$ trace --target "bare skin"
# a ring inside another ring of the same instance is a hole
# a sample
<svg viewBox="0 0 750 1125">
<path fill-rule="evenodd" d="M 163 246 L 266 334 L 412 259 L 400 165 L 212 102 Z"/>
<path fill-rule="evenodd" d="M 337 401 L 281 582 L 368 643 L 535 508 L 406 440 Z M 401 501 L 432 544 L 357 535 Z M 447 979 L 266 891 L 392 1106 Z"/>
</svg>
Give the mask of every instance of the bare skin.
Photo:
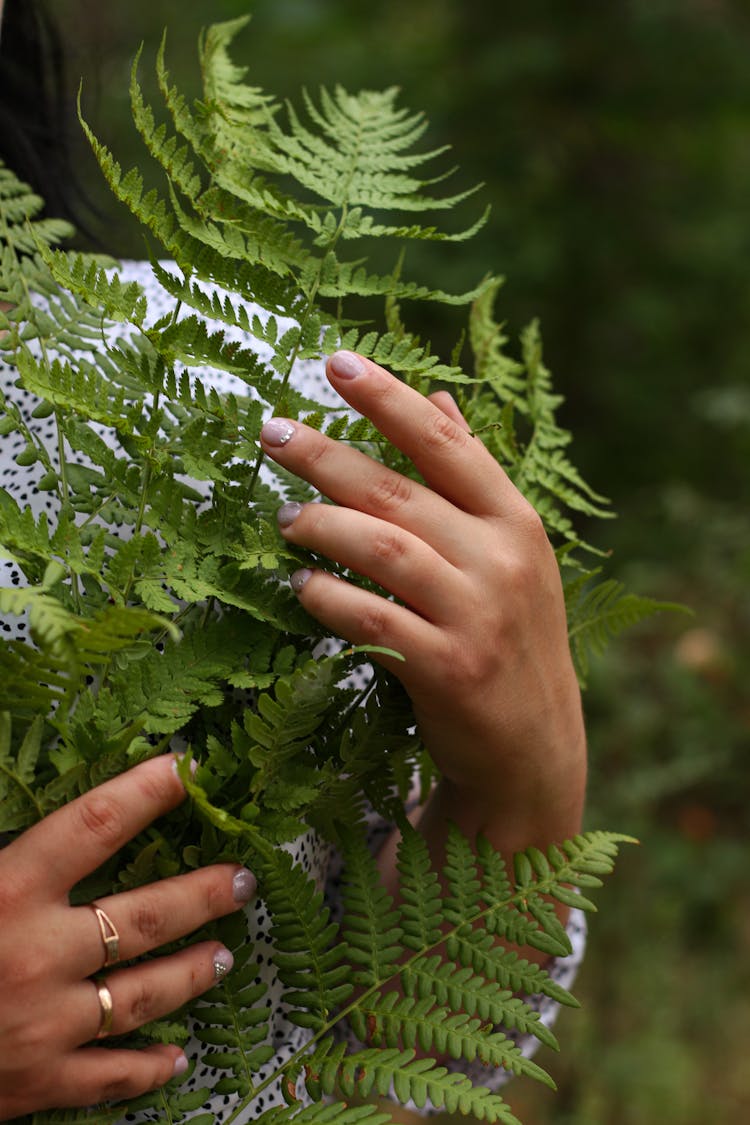
<svg viewBox="0 0 750 1125">
<path fill-rule="evenodd" d="M 580 830 L 585 784 L 585 742 L 579 693 L 568 649 L 562 590 L 554 554 L 535 513 L 468 428 L 450 395 L 438 394 L 426 400 L 372 363 L 344 352 L 328 361 L 328 377 L 342 396 L 410 457 L 428 485 L 411 483 L 355 450 L 296 422 L 272 421 L 263 428 L 262 445 L 268 455 L 318 488 L 334 503 L 284 511 L 283 536 L 380 583 L 384 597 L 359 589 L 321 569 L 305 573 L 295 582 L 302 605 L 336 635 L 356 643 L 382 645 L 404 654 L 405 663 L 382 658 L 411 695 L 421 735 L 445 777 L 421 813 L 418 825 L 439 861 L 451 818 L 470 836 L 482 830 L 503 853 L 558 841 Z M 184 1072 L 188 1062 L 177 1046 L 105 1051 L 93 1044 L 101 1020 L 98 996 L 91 978 L 104 964 L 102 938 L 92 909 L 68 905 L 70 888 L 155 818 L 178 804 L 185 794 L 167 756 L 142 764 L 51 815 L 0 852 L 0 1121 L 49 1107 L 61 1108 L 137 1096 Z M 150 951 L 238 907 L 235 879 L 238 874 L 244 902 L 254 891 L 251 875 L 223 864 L 100 901 L 120 932 L 123 959 Z M 215 960 L 227 954 L 213 943 L 202 943 L 146 964 L 106 971 L 114 1009 L 113 1034 L 124 1032 L 176 1008 L 215 983 Z M 384 875 L 392 880 L 393 845 L 382 850 Z"/>
<path fill-rule="evenodd" d="M 562 590 L 556 559 L 538 516 L 470 430 L 452 398 L 443 391 L 426 399 L 373 363 L 346 352 L 328 361 L 327 376 L 337 391 L 412 460 L 429 487 L 406 480 L 356 451 L 298 423 L 273 421 L 265 426 L 261 441 L 268 455 L 315 486 L 335 504 L 312 504 L 282 513 L 284 537 L 371 578 L 405 604 L 361 590 L 320 569 L 295 580 L 302 605 L 334 633 L 354 643 L 390 647 L 405 657 L 405 663 L 378 657 L 402 681 L 413 702 L 421 736 L 444 776 L 418 823 L 439 861 L 450 819 L 471 836 L 481 831 L 507 856 L 532 844 L 543 848 L 580 831 L 585 791 L 586 747 L 579 691 L 570 655 Z M 384 865 L 393 861 L 386 848 Z"/>
<path fill-rule="evenodd" d="M 70 907 L 69 889 L 159 815 L 178 805 L 186 795 L 168 754 L 145 763 L 100 786 L 41 821 L 0 852 L 0 961 L 3 983 L 0 993 L 0 1121 L 43 1109 L 88 1105 L 111 1099 L 131 1098 L 161 1085 L 187 1070 L 187 1060 L 179 1047 L 157 1045 L 144 1050 L 112 1050 L 90 1045 L 99 1031 L 101 1015 L 96 986 L 90 978 L 101 970 L 106 955 L 95 913 L 87 906 Z M 98 901 L 120 934 L 120 959 L 126 961 L 190 933 L 210 921 L 240 908 L 254 894 L 254 879 L 243 868 L 224 863 Z M 113 1000 L 113 1034 L 121 1034 L 171 1012 L 216 983 L 216 962 L 231 969 L 231 954 L 216 942 L 203 942 L 148 964 L 108 969 L 105 979 Z"/>
</svg>

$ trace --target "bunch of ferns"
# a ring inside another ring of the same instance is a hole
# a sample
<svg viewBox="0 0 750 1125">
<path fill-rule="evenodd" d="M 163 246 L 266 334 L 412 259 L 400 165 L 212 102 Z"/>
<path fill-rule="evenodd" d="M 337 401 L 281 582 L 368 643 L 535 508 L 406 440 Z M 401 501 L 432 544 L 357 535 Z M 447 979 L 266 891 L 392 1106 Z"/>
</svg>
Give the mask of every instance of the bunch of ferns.
<svg viewBox="0 0 750 1125">
<path fill-rule="evenodd" d="M 313 500 L 311 488 L 263 460 L 257 437 L 269 413 L 298 418 L 406 473 L 415 471 L 368 421 L 307 399 L 294 385 L 297 364 L 344 347 L 369 356 L 422 392 L 450 386 L 473 429 L 544 518 L 563 570 L 573 649 L 580 675 L 608 637 L 657 608 L 600 579 L 571 519 L 611 514 L 574 468 L 535 323 L 525 330 L 515 359 L 493 314 L 497 279 L 457 296 L 406 279 L 400 250 L 411 240 L 462 241 L 485 221 L 451 233 L 417 220 L 455 207 L 472 193 L 429 194 L 443 176 L 421 171 L 443 151 L 418 151 L 426 121 L 398 106 L 396 92 L 325 90 L 296 109 L 249 85 L 227 52 L 243 20 L 212 27 L 200 40 L 203 98 L 190 105 L 169 79 L 163 43 L 156 62 L 161 112 L 146 104 L 133 66 L 132 115 L 150 156 L 163 170 L 164 190 L 145 190 L 139 169 L 124 170 L 83 124 L 110 188 L 146 229 L 169 312 L 154 318 L 140 285 L 124 282 L 114 262 L 57 249 L 70 232 L 64 224 L 39 218 L 41 200 L 0 167 L 0 349 L 38 403 L 33 416 L 54 418 L 57 441 L 48 449 L 8 392 L 0 397 L 0 436 L 19 442 L 18 465 L 38 467 L 37 487 L 53 499 L 54 518 L 37 517 L 0 489 L 0 548 L 23 576 L 18 585 L 0 589 L 0 613 L 27 618 L 29 640 L 3 641 L 0 650 L 0 831 L 9 838 L 82 792 L 179 740 L 189 751 L 182 774 L 193 800 L 144 833 L 75 890 L 79 902 L 223 858 L 251 863 L 269 912 L 281 999 L 292 1021 L 310 1032 L 306 1044 L 270 1074 L 269 1010 L 241 918 L 221 922 L 212 931 L 235 951 L 235 972 L 183 1014 L 144 1029 L 142 1036 L 174 1042 L 194 1034 L 208 1063 L 223 1072 L 214 1089 L 235 1098 L 234 1121 L 271 1085 L 283 1087 L 290 1106 L 261 1112 L 263 1122 L 346 1125 L 387 1120 L 376 1107 L 347 1104 L 378 1092 L 495 1121 L 514 1121 L 504 1101 L 443 1060 L 485 1063 L 548 1080 L 501 1029 L 529 1032 L 551 1046 L 555 1040 L 521 996 L 543 994 L 574 1003 L 546 972 L 511 951 L 514 944 L 564 956 L 570 946 L 549 901 L 592 906 L 582 892 L 610 872 L 620 836 L 599 832 L 518 856 L 511 872 L 483 839 L 472 843 L 453 832 L 442 877 L 432 871 L 423 841 L 404 821 L 403 802 L 416 773 L 426 789 L 435 773 L 416 735 L 407 698 L 393 678 L 372 670 L 362 691 L 345 686 L 347 674 L 373 654 L 347 649 L 320 657 L 322 635 L 283 580 L 310 557 L 281 540 L 274 513 L 285 500 Z M 313 829 L 337 846 L 345 858 L 345 910 L 334 922 L 310 878 L 280 846 Z M 469 306 L 469 330 L 447 363 L 405 326 L 400 309 L 407 300 Z M 401 825 L 399 907 L 385 893 L 363 839 L 366 807 Z M 97 1111 L 96 1122 L 117 1121 L 128 1108 L 153 1121 L 176 1122 L 197 1111 L 210 1091 L 165 1090 L 130 1105 Z M 386 275 L 367 269 L 368 244 L 393 242 L 396 267 Z M 218 394 L 205 371 L 227 371 L 246 384 L 247 394 Z M 376 295 L 386 304 L 382 329 L 363 321 L 359 300 Z M 73 1114 L 35 1114 L 33 1122 L 92 1120 Z M 354 1045 L 336 1032 L 344 1020 L 361 1042 Z"/>
</svg>

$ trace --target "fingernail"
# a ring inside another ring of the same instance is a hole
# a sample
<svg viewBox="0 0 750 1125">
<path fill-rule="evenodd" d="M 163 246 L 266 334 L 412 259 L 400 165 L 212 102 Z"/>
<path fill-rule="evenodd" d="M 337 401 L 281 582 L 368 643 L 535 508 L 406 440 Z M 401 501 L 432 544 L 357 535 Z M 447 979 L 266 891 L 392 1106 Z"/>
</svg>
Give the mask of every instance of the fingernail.
<svg viewBox="0 0 750 1125">
<path fill-rule="evenodd" d="M 301 592 L 301 591 L 314 571 L 306 568 L 297 571 L 291 576 L 290 583 L 293 590 L 297 593 Z"/>
<path fill-rule="evenodd" d="M 365 373 L 366 367 L 364 360 L 355 353 L 344 350 L 334 353 L 331 357 L 329 362 L 331 369 L 336 376 L 343 379 L 353 379 Z"/>
<path fill-rule="evenodd" d="M 261 430 L 261 438 L 267 444 L 273 446 L 283 446 L 293 437 L 295 430 L 293 423 L 285 419 L 277 418 L 272 418 L 264 424 Z"/>
<path fill-rule="evenodd" d="M 287 502 L 277 511 L 277 520 L 280 527 L 285 528 L 289 527 L 296 519 L 302 510 L 302 505 L 296 502 Z"/>
<path fill-rule="evenodd" d="M 225 948 L 220 948 L 214 955 L 213 961 L 214 975 L 217 981 L 222 980 L 232 968 L 234 963 L 234 958 L 230 951 Z"/>
<path fill-rule="evenodd" d="M 179 778 L 178 764 L 186 755 L 182 752 L 177 752 L 173 754 L 172 769 Z M 198 761 L 194 758 L 192 758 L 189 767 L 191 776 L 195 778 L 198 768 Z"/>
<path fill-rule="evenodd" d="M 189 1062 L 185 1054 L 181 1053 L 175 1060 L 172 1074 L 173 1078 L 181 1076 L 188 1070 Z"/>
<path fill-rule="evenodd" d="M 254 895 L 256 890 L 256 881 L 254 876 L 249 870 L 242 868 L 236 872 L 233 878 L 233 895 L 235 902 L 243 904 L 249 902 Z"/>
</svg>

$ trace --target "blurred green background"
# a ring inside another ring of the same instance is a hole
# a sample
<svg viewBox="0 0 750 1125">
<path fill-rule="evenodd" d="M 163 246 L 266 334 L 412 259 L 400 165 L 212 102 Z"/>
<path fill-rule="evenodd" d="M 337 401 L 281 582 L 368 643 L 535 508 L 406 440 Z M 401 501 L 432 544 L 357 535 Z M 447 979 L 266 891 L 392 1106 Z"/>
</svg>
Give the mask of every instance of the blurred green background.
<svg viewBox="0 0 750 1125">
<path fill-rule="evenodd" d="M 689 603 L 695 618 L 660 618 L 614 646 L 594 674 L 587 696 L 592 765 L 588 823 L 635 833 L 644 846 L 629 850 L 602 896 L 579 989 L 585 1008 L 561 1017 L 562 1055 L 540 1054 L 560 1085 L 556 1095 L 517 1081 L 509 1098 L 526 1125 L 736 1125 L 750 1119 L 750 898 L 748 868 L 750 704 L 748 464 L 750 429 L 750 3 L 738 0 L 383 0 L 377 5 L 331 0 L 255 0 L 253 23 L 240 44 L 252 81 L 282 95 L 337 82 L 352 88 L 400 85 L 404 104 L 428 112 L 432 142 L 452 144 L 462 186 L 481 180 L 493 214 L 478 240 L 416 262 L 446 288 L 468 285 L 490 269 L 507 276 L 499 307 L 513 337 L 531 316 L 541 317 L 548 361 L 567 399 L 565 419 L 576 434 L 577 459 L 588 479 L 614 501 L 620 520 L 586 532 L 613 552 L 610 570 L 640 592 Z M 248 0 L 57 0 L 52 7 L 70 44 L 72 73 L 85 75 L 84 112 L 126 165 L 142 158 L 128 119 L 127 89 L 130 58 L 142 38 L 151 53 L 168 24 L 170 68 L 186 89 L 198 92 L 194 45 L 201 25 L 247 12 Z M 125 217 L 101 194 L 93 161 L 82 155 L 82 168 L 104 213 L 100 228 L 108 248 L 138 256 L 142 245 Z M 443 321 L 424 326 L 448 348 Z"/>
</svg>

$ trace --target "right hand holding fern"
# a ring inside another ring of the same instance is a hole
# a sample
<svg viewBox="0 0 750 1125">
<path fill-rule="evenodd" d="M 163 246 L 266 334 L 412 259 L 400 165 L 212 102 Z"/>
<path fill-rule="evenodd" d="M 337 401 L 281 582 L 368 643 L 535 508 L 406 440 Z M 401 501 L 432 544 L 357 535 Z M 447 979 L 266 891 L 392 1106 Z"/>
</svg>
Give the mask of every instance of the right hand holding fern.
<svg viewBox="0 0 750 1125">
<path fill-rule="evenodd" d="M 105 966 L 139 957 L 239 908 L 251 898 L 256 884 L 249 871 L 230 864 L 216 865 L 96 901 L 103 919 L 89 906 L 69 906 L 68 891 L 156 817 L 177 806 L 186 795 L 169 754 L 148 761 L 94 789 L 37 823 L 0 852 L 0 964 L 4 968 L 0 998 L 0 1121 L 47 1108 L 63 1108 L 134 1097 L 163 1084 L 188 1069 L 187 1059 L 178 1046 L 156 1045 L 140 1050 L 104 1049 L 90 1045 L 103 1031 L 115 1035 L 128 1032 L 183 1005 L 209 988 L 232 967 L 231 954 L 215 941 L 204 941 L 157 960 L 130 967 L 108 969 L 102 992 L 93 976 Z"/>
<path fill-rule="evenodd" d="M 279 517 L 283 536 L 376 581 L 398 602 L 344 582 L 324 570 L 303 571 L 291 581 L 306 609 L 336 634 L 354 643 L 394 648 L 406 659 L 377 658 L 401 679 L 412 700 L 422 738 L 445 777 L 427 812 L 433 823 L 428 833 L 439 851 L 449 817 L 469 836 L 481 831 L 506 855 L 534 844 L 543 848 L 580 831 L 585 779 L 585 743 L 579 690 L 569 650 L 564 600 L 557 561 L 539 517 L 479 440 L 473 438 L 453 399 L 443 392 L 426 399 L 371 361 L 344 351 L 329 359 L 328 376 L 338 392 L 411 460 L 429 487 L 400 475 L 362 454 L 299 423 L 278 419 L 266 424 L 261 437 L 266 453 L 319 489 L 334 504 L 285 505 Z"/>
</svg>

